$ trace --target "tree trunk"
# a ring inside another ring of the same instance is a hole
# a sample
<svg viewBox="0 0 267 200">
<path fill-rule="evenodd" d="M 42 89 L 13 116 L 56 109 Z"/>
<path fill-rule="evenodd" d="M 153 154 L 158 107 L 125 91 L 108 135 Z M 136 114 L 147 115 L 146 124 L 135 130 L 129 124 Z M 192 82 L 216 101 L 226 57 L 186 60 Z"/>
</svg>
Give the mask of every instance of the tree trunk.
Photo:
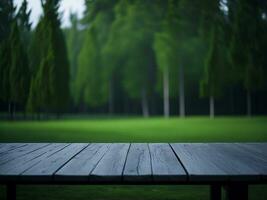
<svg viewBox="0 0 267 200">
<path fill-rule="evenodd" d="M 113 88 L 114 90 L 113 85 L 113 79 L 111 78 L 109 82 L 109 113 L 111 116 L 114 112 L 114 94 L 113 96 L 114 92 Z"/>
<path fill-rule="evenodd" d="M 16 107 L 15 108 L 15 103 L 10 103 L 10 119 L 13 120 L 14 120 L 15 113 Z"/>
<path fill-rule="evenodd" d="M 184 68 L 182 64 L 180 64 L 179 71 L 179 111 L 180 117 L 184 117 L 185 115 L 185 97 L 184 82 Z"/>
<path fill-rule="evenodd" d="M 250 117 L 251 117 L 251 94 L 249 90 L 247 90 L 247 98 L 246 96 L 247 100 L 247 116 Z"/>
<path fill-rule="evenodd" d="M 164 102 L 164 116 L 165 118 L 169 118 L 169 114 L 170 116 L 169 111 L 169 72 L 167 66 L 164 70 L 163 77 L 163 86 Z"/>
<path fill-rule="evenodd" d="M 23 115 L 24 120 L 26 120 L 26 116 L 27 118 L 26 114 L 27 116 L 26 111 L 24 108 Z"/>
<path fill-rule="evenodd" d="M 12 118 L 12 114 L 11 105 L 12 107 L 11 102 L 10 103 L 9 101 L 8 106 L 9 120 L 13 119 Z"/>
<path fill-rule="evenodd" d="M 148 116 L 149 118 L 149 114 L 148 101 L 147 96 L 145 88 L 144 89 L 143 87 L 141 96 L 142 100 L 142 110 L 143 116 L 147 118 Z"/>
<path fill-rule="evenodd" d="M 214 98 L 211 94 L 209 100 L 210 114 L 210 118 L 213 119 L 215 115 L 214 102 Z"/>
</svg>

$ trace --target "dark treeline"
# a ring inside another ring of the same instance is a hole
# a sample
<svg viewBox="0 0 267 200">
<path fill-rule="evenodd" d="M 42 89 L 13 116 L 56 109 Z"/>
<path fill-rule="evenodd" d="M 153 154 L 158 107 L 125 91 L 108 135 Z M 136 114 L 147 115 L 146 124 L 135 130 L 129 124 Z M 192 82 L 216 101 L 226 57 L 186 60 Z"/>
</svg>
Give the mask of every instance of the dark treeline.
<svg viewBox="0 0 267 200">
<path fill-rule="evenodd" d="M 98 114 L 141 114 L 146 117 L 153 115 L 177 115 L 182 116 L 196 114 L 208 114 L 213 118 L 215 114 L 238 115 L 267 114 L 267 84 L 266 80 L 267 68 L 267 5 L 264 0 L 154 0 L 153 2 L 146 0 L 95 0 L 85 1 L 86 8 L 82 19 L 78 19 L 75 13 L 70 16 L 71 26 L 62 30 L 60 26 L 60 19 L 58 9 L 60 1 L 56 0 L 42 0 L 43 13 L 36 27 L 32 31 L 26 0 L 16 12 L 12 0 L 6 0 L 0 2 L 0 78 L 1 110 L 13 114 L 17 110 L 27 113 L 55 113 L 59 114 L 65 112 Z"/>
</svg>

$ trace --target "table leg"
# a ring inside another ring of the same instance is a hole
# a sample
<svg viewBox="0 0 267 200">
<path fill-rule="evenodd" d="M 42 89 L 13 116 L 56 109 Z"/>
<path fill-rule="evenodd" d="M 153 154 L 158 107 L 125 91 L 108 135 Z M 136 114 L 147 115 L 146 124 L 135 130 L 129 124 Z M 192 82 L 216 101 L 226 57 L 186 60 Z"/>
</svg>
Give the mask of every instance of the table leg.
<svg viewBox="0 0 267 200">
<path fill-rule="evenodd" d="M 237 200 L 235 199 L 242 200 L 248 200 L 248 185 L 243 183 L 239 183 L 237 184 L 230 184 L 225 186 L 226 198 L 228 200 Z"/>
<path fill-rule="evenodd" d="M 212 184 L 210 187 L 210 200 L 221 200 L 221 185 L 217 184 Z"/>
<path fill-rule="evenodd" d="M 16 200 L 16 185 L 14 184 L 7 184 L 6 189 L 6 194 L 7 200 Z"/>
</svg>

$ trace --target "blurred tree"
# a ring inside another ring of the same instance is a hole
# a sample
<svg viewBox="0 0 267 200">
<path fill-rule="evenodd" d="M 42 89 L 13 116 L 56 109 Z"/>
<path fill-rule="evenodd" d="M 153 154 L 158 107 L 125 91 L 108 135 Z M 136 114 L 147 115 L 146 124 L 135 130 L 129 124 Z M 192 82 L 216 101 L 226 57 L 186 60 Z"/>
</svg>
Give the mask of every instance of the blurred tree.
<svg viewBox="0 0 267 200">
<path fill-rule="evenodd" d="M 21 37 L 23 44 L 26 48 L 30 48 L 29 47 L 31 36 L 31 27 L 30 18 L 31 10 L 28 10 L 28 5 L 27 0 L 23 0 L 23 1 L 20 8 L 19 9 L 17 15 L 17 21 L 19 28 Z M 27 50 L 28 52 L 28 49 Z"/>
<path fill-rule="evenodd" d="M 32 51 L 36 50 L 34 54 L 36 56 L 34 62 L 32 62 L 32 68 L 34 79 L 31 83 L 37 85 L 30 88 L 37 91 L 31 91 L 31 97 L 37 97 L 38 95 L 32 93 L 42 91 L 48 88 L 49 92 L 49 97 L 50 101 L 45 101 L 45 99 L 29 99 L 29 102 L 37 106 L 28 105 L 28 108 L 42 107 L 44 111 L 47 111 L 59 113 L 64 112 L 68 108 L 69 102 L 69 65 L 67 56 L 67 52 L 64 35 L 60 27 L 60 20 L 58 14 L 58 0 L 48 0 L 42 1 L 42 5 L 44 12 L 44 14 L 41 18 L 37 26 L 34 36 L 32 44 Z M 36 83 L 42 82 L 42 80 L 49 80 L 45 85 Z M 39 72 L 43 68 L 48 71 L 45 73 Z M 47 77 L 41 77 L 43 76 L 47 76 L 48 73 L 50 75 Z M 43 106 L 42 102 L 47 103 Z M 49 61 L 48 63 L 47 58 Z"/>
<path fill-rule="evenodd" d="M 111 25 L 113 20 L 113 9 L 115 5 L 116 1 L 115 0 L 111 1 L 102 0 L 98 1 L 92 2 L 87 2 L 87 8 L 85 12 L 85 17 L 83 21 L 87 27 L 87 29 L 84 37 L 85 41 L 83 45 L 78 59 L 79 67 L 77 71 L 76 85 L 79 102 L 80 101 L 84 102 L 87 106 L 98 107 L 105 104 L 109 100 L 109 111 L 113 113 L 113 99 L 111 98 L 113 93 L 112 81 L 113 77 L 109 72 L 109 64 L 103 56 L 103 49 L 107 42 Z"/>
<path fill-rule="evenodd" d="M 75 105 L 79 104 L 78 103 L 76 96 L 77 98 L 77 91 L 75 87 L 75 80 L 77 79 L 78 61 L 78 57 L 81 50 L 82 45 L 83 41 L 83 36 L 84 32 L 81 28 L 81 25 L 77 16 L 77 14 L 71 12 L 70 17 L 71 27 L 65 30 L 66 34 L 66 38 L 67 44 L 68 54 L 70 62 L 70 88 L 72 99 Z"/>
<path fill-rule="evenodd" d="M 136 99 L 141 98 L 141 102 L 142 112 L 144 117 L 148 117 L 150 112 L 149 103 L 155 89 L 154 87 L 155 83 L 156 71 L 156 60 L 155 55 L 153 49 L 153 45 L 154 33 L 157 27 L 156 22 L 158 18 L 156 10 L 157 10 L 157 5 L 152 5 L 147 1 L 135 1 L 129 5 L 126 14 L 126 22 L 122 28 L 122 37 L 120 40 L 127 53 L 125 57 L 125 62 L 123 70 L 123 86 L 128 95 L 132 98 Z"/>
<path fill-rule="evenodd" d="M 163 78 L 159 78 L 158 81 L 159 83 L 163 79 L 163 109 L 164 115 L 167 119 L 170 114 L 170 96 L 175 96 L 175 89 L 170 91 L 170 87 L 176 86 L 175 80 L 176 80 L 175 66 L 176 67 L 179 61 L 177 55 L 177 51 L 179 43 L 176 36 L 173 34 L 173 30 L 179 19 L 175 13 L 175 5 L 173 1 L 169 0 L 168 3 L 167 11 L 163 20 L 162 19 L 161 31 L 155 34 L 154 43 L 154 49 L 156 56 L 158 68 L 160 72 L 163 76 Z"/>
<path fill-rule="evenodd" d="M 262 41 L 262 27 L 261 29 L 262 14 L 260 11 L 260 1 L 238 0 L 236 3 L 234 19 L 233 26 L 233 31 L 231 44 L 230 49 L 231 60 L 233 73 L 235 74 L 235 80 L 242 82 L 245 89 L 247 93 L 247 115 L 251 116 L 252 111 L 251 104 L 251 93 L 256 90 L 262 88 L 264 84 L 264 68 L 261 57 L 262 53 L 260 48 Z"/>
<path fill-rule="evenodd" d="M 8 111 L 11 115 L 11 111 L 10 90 L 10 83 L 9 78 L 10 68 L 12 60 L 12 50 L 10 47 L 10 36 L 12 24 L 15 20 L 15 8 L 12 0 L 8 0 L 4 1 L 0 1 L 0 98 L 3 102 L 8 103 Z"/>
<path fill-rule="evenodd" d="M 221 94 L 226 80 L 228 80 L 227 75 L 227 71 L 226 56 L 223 26 L 224 20 L 223 12 L 220 8 L 220 0 L 212 1 L 214 0 L 207 0 L 202 2 L 204 7 L 202 15 L 202 25 L 201 29 L 202 33 L 202 37 L 207 41 L 209 50 L 208 48 L 207 54 L 205 60 L 205 68 L 203 77 L 200 83 L 200 94 L 202 97 L 209 96 L 209 109 L 210 117 L 214 118 L 215 113 L 214 98 L 218 98 Z M 222 76 L 223 73 L 226 76 Z"/>
<path fill-rule="evenodd" d="M 11 62 L 9 75 L 10 87 L 10 99 L 14 106 L 13 110 L 13 114 L 15 114 L 16 107 L 16 103 L 17 104 L 25 105 L 28 97 L 29 86 L 30 78 L 27 53 L 22 42 L 20 33 L 19 28 L 16 21 L 14 21 L 12 27 L 10 38 L 10 47 L 12 50 L 12 58 Z"/>
</svg>

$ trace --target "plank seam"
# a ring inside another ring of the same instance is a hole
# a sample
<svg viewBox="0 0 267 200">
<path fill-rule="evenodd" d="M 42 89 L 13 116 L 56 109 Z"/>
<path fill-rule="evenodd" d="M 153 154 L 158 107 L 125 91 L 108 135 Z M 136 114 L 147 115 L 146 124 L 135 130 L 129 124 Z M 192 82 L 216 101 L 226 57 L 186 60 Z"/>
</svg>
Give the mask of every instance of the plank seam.
<svg viewBox="0 0 267 200">
<path fill-rule="evenodd" d="M 33 167 L 41 162 L 43 160 L 40 160 L 40 161 L 32 165 L 23 171 L 18 175 L 23 176 L 23 172 L 24 174 L 25 172 Z M 71 143 L 67 144 L 61 148 L 50 155 L 47 157 L 49 157 L 57 153 L 67 147 L 71 145 L 69 144 Z M 51 143 L 54 144 L 56 143 Z"/>
<path fill-rule="evenodd" d="M 96 168 L 100 162 L 110 149 L 111 145 L 112 144 L 109 144 L 108 149 L 106 151 L 102 156 L 97 162 L 90 172 L 89 171 L 88 177 L 88 181 L 90 178 L 90 176 L 92 173 Z"/>
<path fill-rule="evenodd" d="M 3 165 L 9 162 L 19 158 L 26 155 L 38 150 L 46 147 L 50 145 L 50 143 L 46 143 L 47 144 L 46 145 L 39 147 L 36 148 L 38 149 L 34 149 L 28 152 L 24 153 L 18 157 L 11 158 L 10 160 L 7 160 L 1 163 L 0 164 L 1 165 Z M 42 144 L 46 144 L 44 143 L 42 143 Z"/>
<path fill-rule="evenodd" d="M 88 144 L 75 154 L 71 157 L 56 170 L 52 173 L 52 180 L 55 180 L 55 174 L 64 166 L 72 159 L 86 148 L 91 144 L 89 142 Z"/>
<path fill-rule="evenodd" d="M 153 173 L 154 175 L 152 164 L 151 150 L 148 142 L 147 144 L 149 152 L 150 160 L 151 176 L 151 180 L 153 180 Z"/>
<path fill-rule="evenodd" d="M 19 144 L 23 146 L 19 146 L 13 147 L 11 148 L 0 152 L 0 155 L 7 152 L 20 148 L 28 145 L 29 144 Z"/>
<path fill-rule="evenodd" d="M 124 177 L 123 179 L 123 175 L 125 170 L 126 163 L 128 156 L 131 145 L 131 143 L 130 143 L 128 148 L 126 156 L 123 167 L 121 175 L 121 181 L 123 181 Z"/>
<path fill-rule="evenodd" d="M 186 177 L 186 181 L 189 181 L 189 174 L 181 160 L 175 151 L 170 143 L 168 143 L 175 155 L 179 162 L 183 168 L 187 176 Z"/>
</svg>

